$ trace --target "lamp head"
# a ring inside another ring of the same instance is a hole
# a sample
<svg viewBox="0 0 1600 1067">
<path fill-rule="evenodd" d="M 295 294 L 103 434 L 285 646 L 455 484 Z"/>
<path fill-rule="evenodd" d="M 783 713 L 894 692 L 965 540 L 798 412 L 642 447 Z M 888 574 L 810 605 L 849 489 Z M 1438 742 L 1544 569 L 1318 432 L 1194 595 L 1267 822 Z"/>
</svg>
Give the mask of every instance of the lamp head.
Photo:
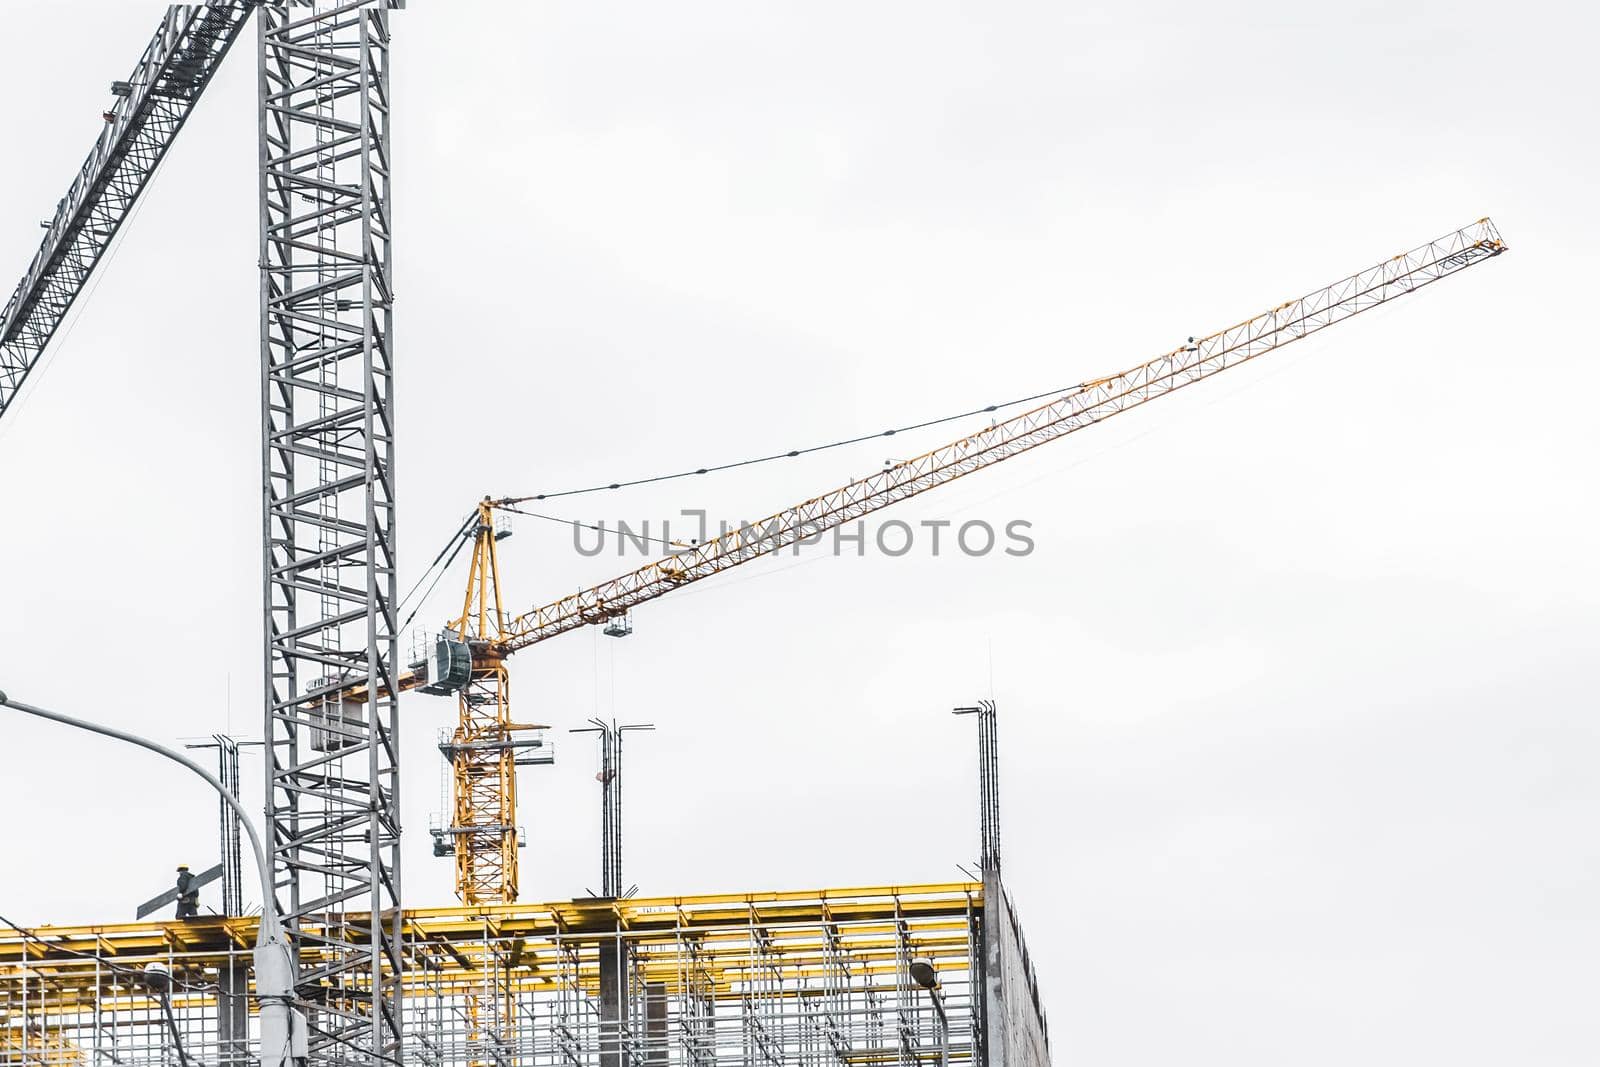
<svg viewBox="0 0 1600 1067">
<path fill-rule="evenodd" d="M 150 988 L 159 993 L 164 993 L 169 990 L 172 982 L 172 975 L 165 965 L 158 962 L 150 962 L 143 970 L 143 980 Z"/>
</svg>

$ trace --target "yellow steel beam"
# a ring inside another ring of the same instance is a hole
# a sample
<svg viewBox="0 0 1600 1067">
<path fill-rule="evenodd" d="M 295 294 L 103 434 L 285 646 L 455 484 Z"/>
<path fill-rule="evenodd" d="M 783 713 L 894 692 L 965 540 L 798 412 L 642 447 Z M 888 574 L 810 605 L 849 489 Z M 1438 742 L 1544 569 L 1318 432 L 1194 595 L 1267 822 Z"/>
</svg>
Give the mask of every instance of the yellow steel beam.
<svg viewBox="0 0 1600 1067">
<path fill-rule="evenodd" d="M 768 927 L 773 954 L 826 953 L 825 938 L 816 927 L 837 922 L 846 926 L 843 952 L 895 945 L 901 920 L 912 923 L 913 933 L 955 933 L 966 926 L 962 917 L 983 904 L 983 885 L 973 882 L 795 891 L 637 898 L 623 902 L 580 900 L 538 904 L 411 909 L 404 918 L 412 943 L 448 942 L 469 959 L 484 941 L 524 940 L 524 963 L 555 951 L 555 941 L 593 943 L 602 935 L 621 935 L 634 944 L 672 946 L 680 935 L 693 935 L 702 956 L 715 960 L 722 945 L 744 945 L 748 940 L 743 931 L 753 925 Z M 211 965 L 244 955 L 255 939 L 255 917 L 199 917 L 194 919 L 110 924 L 43 926 L 26 931 L 0 930 L 0 982 L 24 970 L 33 973 L 72 973 L 93 965 L 96 958 L 130 966 L 175 955 L 190 965 Z"/>
</svg>

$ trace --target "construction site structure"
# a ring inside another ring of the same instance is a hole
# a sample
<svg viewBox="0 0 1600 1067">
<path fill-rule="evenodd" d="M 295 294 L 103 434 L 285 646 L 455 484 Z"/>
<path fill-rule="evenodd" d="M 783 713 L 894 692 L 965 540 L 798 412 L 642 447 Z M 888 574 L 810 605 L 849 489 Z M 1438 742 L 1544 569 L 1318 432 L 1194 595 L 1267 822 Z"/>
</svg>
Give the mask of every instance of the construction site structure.
<svg viewBox="0 0 1600 1067">
<path fill-rule="evenodd" d="M 962 1064 L 1043 1067 L 1048 1063 L 1048 1031 L 1020 926 L 997 876 L 981 882 L 807 891 L 616 899 L 406 910 L 402 1029 L 408 1065 L 513 1064 L 552 1067 L 813 1067 Z M 217 916 L 180 921 L 0 930 L 0 1067 L 112 1063 L 141 1067 L 187 1062 L 231 1066 L 255 1062 L 259 1029 L 248 977 L 254 918 Z M 941 1029 L 931 996 L 910 977 L 918 960 L 935 970 L 949 1027 Z M 145 974 L 152 966 L 170 976 L 171 1026 Z M 490 1004 L 501 1014 L 487 1029 L 470 1019 L 470 1007 Z M 315 969 L 321 951 L 302 942 L 302 968 Z M 344 917 L 326 936 L 351 928 Z"/>
<path fill-rule="evenodd" d="M 0 315 L 0 418 L 7 413 L 252 13 L 256 15 L 262 485 L 263 726 L 268 846 L 276 907 L 301 968 L 296 980 L 309 1016 L 309 1053 L 316 1062 L 408 1062 L 417 1057 L 402 1047 L 407 941 L 401 906 L 398 694 L 419 685 L 460 696 L 463 741 L 454 747 L 458 891 L 477 900 L 514 900 L 518 890 L 515 823 L 515 756 L 529 728 L 512 718 L 506 658 L 520 650 L 591 623 L 625 631 L 631 609 L 683 586 L 764 556 L 1173 392 L 1493 257 L 1506 247 L 1487 219 L 1115 375 L 1082 383 L 1045 405 L 612 580 L 516 616 L 504 612 L 492 553 L 476 562 L 467 608 L 436 651 L 431 670 L 403 672 L 398 643 L 394 293 L 391 196 L 390 12 L 404 0 L 237 0 L 171 6 L 128 80 L 115 81 L 95 144 L 49 220 L 39 249 Z M 495 513 L 520 502 L 508 497 L 480 507 L 474 546 L 493 536 Z"/>
</svg>

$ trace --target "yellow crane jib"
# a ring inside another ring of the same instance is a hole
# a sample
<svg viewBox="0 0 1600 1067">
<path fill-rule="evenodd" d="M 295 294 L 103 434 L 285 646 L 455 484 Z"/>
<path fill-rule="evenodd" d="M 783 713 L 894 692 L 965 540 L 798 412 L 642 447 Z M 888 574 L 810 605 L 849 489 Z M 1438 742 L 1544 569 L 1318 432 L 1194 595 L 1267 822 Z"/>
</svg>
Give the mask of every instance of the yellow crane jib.
<svg viewBox="0 0 1600 1067">
<path fill-rule="evenodd" d="M 513 618 L 504 627 L 495 651 L 505 655 L 595 621 L 619 615 L 683 585 L 755 559 L 1069 434 L 1250 360 L 1507 250 L 1491 221 L 1487 218 L 1232 326 L 1200 338 L 1120 373 L 1090 381 L 1043 405 L 679 553 Z M 509 498 L 496 504 L 516 504 L 521 498 Z"/>
</svg>

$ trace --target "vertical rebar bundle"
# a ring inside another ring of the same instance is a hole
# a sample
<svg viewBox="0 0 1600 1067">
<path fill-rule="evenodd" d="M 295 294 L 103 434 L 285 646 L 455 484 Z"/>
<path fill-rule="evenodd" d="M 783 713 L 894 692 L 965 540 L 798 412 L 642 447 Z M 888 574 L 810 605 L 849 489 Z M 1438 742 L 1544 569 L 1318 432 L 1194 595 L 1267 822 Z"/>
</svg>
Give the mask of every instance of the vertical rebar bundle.
<svg viewBox="0 0 1600 1067">
<path fill-rule="evenodd" d="M 1001 867 L 999 797 L 999 773 L 997 731 L 997 706 L 993 700 L 981 700 L 975 705 L 956 708 L 953 713 L 957 715 L 977 715 L 979 727 L 978 757 L 980 804 L 980 869 L 986 876 L 999 874 Z"/>
<path fill-rule="evenodd" d="M 598 733 L 600 742 L 601 768 L 596 776 L 602 787 L 601 896 L 615 898 L 623 896 L 626 891 L 623 881 L 622 766 L 623 736 L 627 731 L 654 730 L 653 724 L 619 724 L 595 718 L 589 720 L 594 726 L 574 729 L 573 733 Z"/>
<path fill-rule="evenodd" d="M 224 800 L 219 799 L 221 856 L 223 871 L 221 879 L 222 915 L 237 916 L 243 912 L 242 866 L 242 833 L 238 813 Z M 234 739 L 222 734 L 215 734 L 214 739 L 218 747 L 218 778 L 226 790 L 237 800 L 241 798 L 241 785 L 239 747 Z"/>
<path fill-rule="evenodd" d="M 622 849 L 621 784 L 622 732 L 614 727 L 608 729 L 602 728 L 602 891 L 603 896 L 617 897 L 621 895 Z"/>
<path fill-rule="evenodd" d="M 221 877 L 220 886 L 222 899 L 221 913 L 226 916 L 243 915 L 242 830 L 237 811 L 224 799 L 219 798 L 219 832 Z M 216 749 L 218 754 L 217 779 L 236 801 L 241 799 L 240 747 L 261 745 L 259 741 L 240 741 L 226 734 L 213 734 L 211 742 L 185 745 L 191 749 Z"/>
</svg>

